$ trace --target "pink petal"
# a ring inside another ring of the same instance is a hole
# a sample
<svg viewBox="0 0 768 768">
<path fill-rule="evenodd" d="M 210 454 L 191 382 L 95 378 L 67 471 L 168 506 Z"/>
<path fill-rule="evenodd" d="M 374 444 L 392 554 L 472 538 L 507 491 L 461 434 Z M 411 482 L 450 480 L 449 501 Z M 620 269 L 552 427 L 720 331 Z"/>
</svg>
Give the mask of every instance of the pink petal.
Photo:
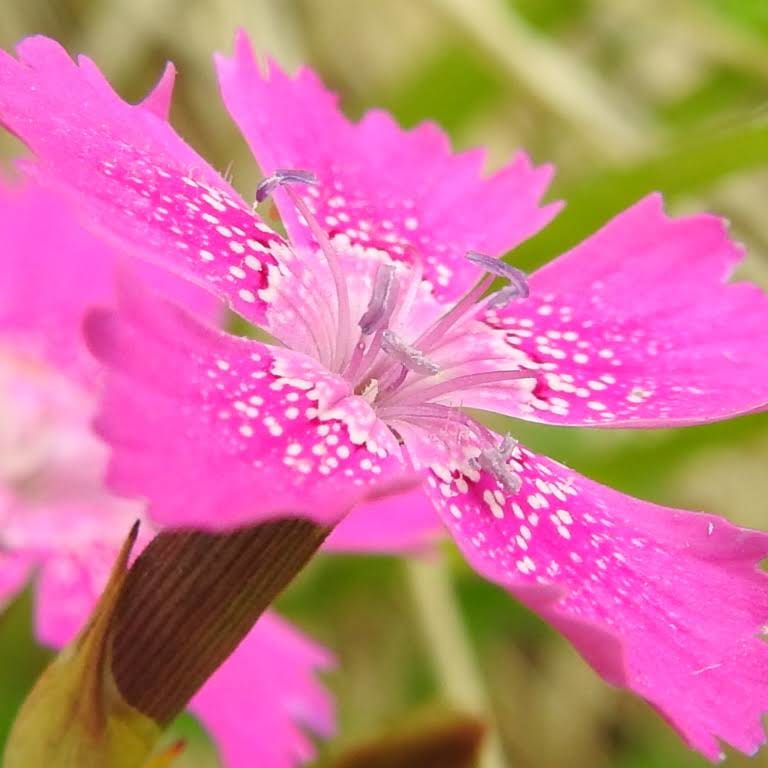
<svg viewBox="0 0 768 768">
<path fill-rule="evenodd" d="M 47 557 L 42 559 L 37 582 L 36 601 L 36 634 L 43 644 L 57 648 L 65 646 L 77 636 L 91 612 L 111 571 L 117 550 L 105 542 L 95 542 L 87 550 L 87 556 L 83 556 L 83 552 L 68 552 L 63 547 L 59 550 L 51 550 Z M 65 520 L 71 524 L 72 519 L 68 514 Z"/>
<path fill-rule="evenodd" d="M 118 245 L 202 285 L 228 301 L 233 308 L 255 323 L 261 319 L 263 306 L 258 293 L 266 284 L 265 264 L 274 264 L 270 250 L 284 241 L 257 218 L 231 187 L 174 132 L 164 117 L 157 116 L 170 90 L 168 74 L 146 104 L 133 107 L 118 97 L 92 62 L 82 56 L 77 67 L 57 43 L 42 37 L 32 37 L 18 45 L 19 61 L 0 51 L 0 122 L 24 141 L 38 157 L 38 163 L 25 165 L 28 171 L 51 185 L 60 186 L 75 198 L 80 215 Z"/>
<path fill-rule="evenodd" d="M 122 494 L 143 496 L 151 502 L 150 516 L 161 525 L 225 528 L 281 515 L 304 515 L 324 523 L 334 523 L 355 504 L 401 488 L 404 480 L 398 445 L 365 400 L 352 394 L 347 383 L 304 355 L 205 328 L 180 309 L 142 292 L 136 284 L 124 290 L 119 314 L 105 311 L 91 315 L 87 324 L 88 339 L 97 357 L 111 369 L 98 428 L 114 449 L 110 481 Z M 268 477 L 269 493 L 263 491 Z"/>
<path fill-rule="evenodd" d="M 552 172 L 550 167 L 534 168 L 526 156 L 520 152 L 509 165 L 489 178 L 482 178 L 483 152 L 452 153 L 448 139 L 435 124 L 424 124 L 407 133 L 382 111 L 369 112 L 358 125 L 349 122 L 338 109 L 337 100 L 307 68 L 290 78 L 271 60 L 261 72 L 244 33 L 239 34 L 233 59 L 218 56 L 217 63 L 224 100 L 247 139 L 265 175 L 281 167 L 311 170 L 322 181 L 320 187 L 298 190 L 329 234 L 344 237 L 364 247 L 384 250 L 397 259 L 423 259 L 426 278 L 433 283 L 435 291 L 446 298 L 455 298 L 478 280 L 477 269 L 464 260 L 465 251 L 473 249 L 500 256 L 542 228 L 554 215 L 558 206 L 539 206 Z M 307 241 L 308 234 L 300 224 L 291 203 L 278 192 L 278 205 L 291 235 L 298 242 Z"/>
<path fill-rule="evenodd" d="M 169 119 L 176 73 L 174 65 L 170 62 L 168 62 L 162 75 L 157 84 L 140 105 L 167 121 Z"/>
<path fill-rule="evenodd" d="M 728 237 L 723 221 L 706 214 L 674 220 L 664 215 L 661 198 L 654 194 L 619 216 L 591 238 L 530 277 L 530 299 L 513 302 L 486 319 L 506 332 L 510 347 L 527 355 L 543 376 L 528 405 L 487 392 L 465 399 L 465 404 L 494 409 L 530 420 L 559 424 L 619 427 L 643 427 L 693 424 L 727 418 L 765 407 L 768 395 L 768 298 L 758 287 L 747 283 L 725 283 L 744 254 Z"/>
<path fill-rule="evenodd" d="M 315 678 L 316 672 L 327 668 L 331 662 L 330 655 L 273 614 L 265 614 L 230 658 L 224 663 L 190 704 L 190 710 L 200 718 L 218 745 L 226 768 L 291 768 L 312 758 L 315 752 L 313 744 L 301 728 L 306 727 L 318 735 L 329 736 L 334 730 L 333 706 L 328 694 Z"/>
<path fill-rule="evenodd" d="M 16 501 L 12 514 L 3 523 L 3 536 L 13 552 L 36 569 L 36 633 L 41 642 L 52 647 L 62 647 L 74 639 L 89 615 L 110 574 L 116 555 L 133 523 L 140 517 L 141 510 L 136 505 L 110 497 L 94 484 L 90 498 L 84 494 L 78 500 L 58 499 L 44 503 Z M 140 532 L 136 553 L 147 544 L 152 535 L 145 525 Z"/>
<path fill-rule="evenodd" d="M 427 551 L 443 534 L 444 528 L 432 505 L 419 488 L 408 492 L 366 503 L 352 510 L 331 533 L 324 546 L 325 551 L 344 552 L 395 553 Z"/>
<path fill-rule="evenodd" d="M 81 341 L 80 327 L 84 310 L 90 303 L 107 301 L 111 295 L 111 255 L 106 247 L 82 229 L 70 212 L 51 194 L 31 185 L 10 187 L 0 183 L 0 230 L 3 234 L 3 278 L 0 282 L 0 333 L 6 345 L 16 347 L 26 355 L 47 361 L 79 379 L 90 378 L 94 372 L 94 366 Z"/>
<path fill-rule="evenodd" d="M 6 185 L 0 180 L 0 230 L 3 234 L 3 279 L 0 283 L 0 338 L 7 351 L 13 351 L 21 357 L 50 365 L 89 388 L 93 387 L 96 368 L 83 343 L 81 329 L 84 313 L 90 305 L 112 301 L 114 252 L 107 244 L 83 228 L 68 201 L 33 183 Z M 218 302 L 199 288 L 155 267 L 141 264 L 140 274 L 155 287 L 204 317 L 218 319 L 220 312 Z"/>
<path fill-rule="evenodd" d="M 768 618 L 768 580 L 756 564 L 768 554 L 768 535 L 734 526 L 722 518 L 661 507 L 629 497 L 594 483 L 549 459 L 518 448 L 509 465 L 523 478 L 519 493 L 507 494 L 495 480 L 484 473 L 468 483 L 459 474 L 434 476 L 427 487 L 433 500 L 469 563 L 483 576 L 503 586 L 565 634 L 603 677 L 646 698 L 682 735 L 690 745 L 714 761 L 722 755 L 718 739 L 752 755 L 765 740 L 761 717 L 768 708 L 768 647 L 762 638 Z"/>
</svg>

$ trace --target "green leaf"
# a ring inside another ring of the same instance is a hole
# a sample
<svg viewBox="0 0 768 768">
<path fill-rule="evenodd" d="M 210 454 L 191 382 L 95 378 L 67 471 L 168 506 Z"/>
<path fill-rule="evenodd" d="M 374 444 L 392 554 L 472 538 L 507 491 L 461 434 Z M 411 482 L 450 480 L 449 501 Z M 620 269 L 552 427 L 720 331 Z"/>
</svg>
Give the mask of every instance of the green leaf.
<svg viewBox="0 0 768 768">
<path fill-rule="evenodd" d="M 557 192 L 567 203 L 566 208 L 542 233 L 516 250 L 511 258 L 517 266 L 529 270 L 537 267 L 571 247 L 603 225 L 606 221 L 650 192 L 661 190 L 668 201 L 700 193 L 720 180 L 741 171 L 754 170 L 768 164 L 768 122 L 761 120 L 743 124 L 709 134 L 691 138 L 685 142 L 664 149 L 638 163 L 621 168 L 598 171 L 583 179 L 558 187 Z"/>
</svg>

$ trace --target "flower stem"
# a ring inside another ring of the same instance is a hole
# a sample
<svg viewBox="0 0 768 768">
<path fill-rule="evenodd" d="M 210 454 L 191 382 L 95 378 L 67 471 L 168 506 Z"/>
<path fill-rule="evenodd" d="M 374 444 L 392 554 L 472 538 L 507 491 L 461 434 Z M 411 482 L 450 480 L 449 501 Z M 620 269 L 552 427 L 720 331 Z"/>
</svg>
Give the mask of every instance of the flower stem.
<svg viewBox="0 0 768 768">
<path fill-rule="evenodd" d="M 447 563 L 443 554 L 438 552 L 429 558 L 406 561 L 406 570 L 420 625 L 432 656 L 434 665 L 445 694 L 452 704 L 472 714 L 481 715 L 491 725 L 477 768 L 509 768 L 492 716 L 492 708 L 461 617 Z"/>
</svg>

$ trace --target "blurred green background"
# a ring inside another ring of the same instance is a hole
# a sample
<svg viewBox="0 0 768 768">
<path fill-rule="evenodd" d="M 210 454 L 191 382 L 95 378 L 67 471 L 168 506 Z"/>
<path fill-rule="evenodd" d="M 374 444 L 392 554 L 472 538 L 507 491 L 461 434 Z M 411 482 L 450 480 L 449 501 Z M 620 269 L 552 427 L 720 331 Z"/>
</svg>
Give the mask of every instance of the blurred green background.
<svg viewBox="0 0 768 768">
<path fill-rule="evenodd" d="M 179 73 L 173 117 L 178 129 L 220 169 L 231 168 L 236 186 L 251 197 L 259 172 L 220 104 L 210 59 L 211 52 L 230 48 L 235 27 L 246 27 L 260 48 L 290 66 L 306 61 L 340 92 L 347 112 L 356 116 L 372 105 L 386 106 L 406 125 L 433 118 L 445 126 L 459 146 L 486 144 L 495 165 L 521 145 L 539 162 L 554 161 L 558 169 L 553 195 L 569 203 L 553 227 L 515 253 L 516 263 L 529 270 L 560 252 L 647 191 L 663 190 L 673 213 L 706 208 L 726 215 L 751 254 L 742 276 L 768 285 L 768 1 L 756 0 L 216 0 L 3 0 L 0 4 L 0 45 L 8 49 L 22 36 L 39 31 L 59 38 L 70 51 L 90 54 L 124 96 L 138 100 L 157 77 L 166 58 L 176 61 Z M 340 721 L 339 737 L 324 749 L 330 756 L 363 738 L 396 729 L 450 702 L 434 646 L 468 639 L 486 701 L 480 708 L 493 712 L 511 767 L 668 768 L 703 766 L 647 706 L 601 683 L 566 643 L 496 589 L 477 579 L 449 549 L 441 563 L 416 571 L 388 558 L 328 558 L 315 562 L 280 601 L 284 612 L 334 650 L 340 663 L 327 679 L 337 698 Z M 753 416 L 714 426 L 654 432 L 585 432 L 512 425 L 514 436 L 621 490 L 668 504 L 720 512 L 743 524 L 768 528 L 767 416 Z M 27 594 L 0 617 L 0 744 L 18 704 L 47 656 L 33 644 L 30 628 L 31 599 Z M 193 740 L 179 767 L 216 766 L 215 753 L 190 718 L 177 726 Z M 424 602 L 414 585 L 429 590 L 433 581 L 445 594 L 432 633 L 424 631 Z M 450 621 L 453 591 L 467 637 L 458 636 Z M 729 765 L 768 765 L 768 752 L 753 761 L 731 755 Z M 0 138 L 0 156 L 8 158 L 20 149 L 5 135 Z"/>
</svg>

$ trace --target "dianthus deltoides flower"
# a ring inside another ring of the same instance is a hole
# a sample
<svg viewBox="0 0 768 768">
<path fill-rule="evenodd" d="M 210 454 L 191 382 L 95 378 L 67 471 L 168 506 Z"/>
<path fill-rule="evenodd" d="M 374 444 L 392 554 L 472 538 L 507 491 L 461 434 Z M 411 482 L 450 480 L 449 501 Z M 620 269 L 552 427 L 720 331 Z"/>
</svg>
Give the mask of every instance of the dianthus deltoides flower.
<svg viewBox="0 0 768 768">
<path fill-rule="evenodd" d="M 103 485 L 107 448 L 90 430 L 100 379 L 98 366 L 86 350 L 81 331 L 83 314 L 91 304 L 109 302 L 113 294 L 113 254 L 103 241 L 82 228 L 61 199 L 34 185 L 5 185 L 0 178 L 0 230 L 3 234 L 0 291 L 0 582 L 0 609 L 23 585 L 32 571 L 36 572 L 35 629 L 40 642 L 58 649 L 69 643 L 85 625 L 103 589 L 128 529 L 143 516 L 144 503 L 115 497 Z M 289 768 L 312 757 L 315 751 L 303 727 L 327 736 L 334 726 L 330 697 L 314 677 L 315 671 L 328 665 L 329 654 L 274 614 L 267 612 L 194 698 L 189 707 L 215 739 L 225 768 L 243 768 L 257 764 L 266 768 Z M 142 269 L 143 278 L 196 313 L 215 321 L 220 314 L 216 300 L 163 271 Z M 151 528 L 144 523 L 139 548 L 151 539 Z"/>
<path fill-rule="evenodd" d="M 749 754 L 765 741 L 760 716 L 768 707 L 768 651 L 761 636 L 768 617 L 768 584 L 756 565 L 768 552 L 768 535 L 736 527 L 719 517 L 660 507 L 607 489 L 479 424 L 463 408 L 478 408 L 543 423 L 592 427 L 662 427 L 701 423 L 762 409 L 768 400 L 768 301 L 755 286 L 724 283 L 742 256 L 719 220 L 708 216 L 667 219 L 657 196 L 648 197 L 528 280 L 497 258 L 547 223 L 557 208 L 538 203 L 551 173 L 521 156 L 489 179 L 481 176 L 482 153 L 452 154 L 443 133 L 429 124 L 404 133 L 381 111 L 350 125 L 314 76 L 305 69 L 291 79 L 271 63 L 261 72 L 243 36 L 232 59 L 217 60 L 224 98 L 267 176 L 258 197 L 274 192 L 289 240 L 276 233 L 155 114 L 121 102 L 88 59 L 75 66 L 56 44 L 36 37 L 21 44 L 18 58 L 0 57 L 0 119 L 38 155 L 27 171 L 75 196 L 83 218 L 114 243 L 208 287 L 244 317 L 268 330 L 282 345 L 270 345 L 225 335 L 129 281 L 118 312 L 95 312 L 89 322 L 90 345 L 111 370 L 98 426 L 113 448 L 111 479 L 120 492 L 149 498 L 151 515 L 162 524 L 221 528 L 297 513 L 331 525 L 366 500 L 418 484 L 401 505 L 403 519 L 370 514 L 363 519 L 382 533 L 415 525 L 430 506 L 477 572 L 508 590 L 562 632 L 605 679 L 645 697 L 697 749 L 712 760 L 721 756 L 720 739 Z M 497 275 L 507 284 L 489 297 L 486 292 Z"/>
</svg>

